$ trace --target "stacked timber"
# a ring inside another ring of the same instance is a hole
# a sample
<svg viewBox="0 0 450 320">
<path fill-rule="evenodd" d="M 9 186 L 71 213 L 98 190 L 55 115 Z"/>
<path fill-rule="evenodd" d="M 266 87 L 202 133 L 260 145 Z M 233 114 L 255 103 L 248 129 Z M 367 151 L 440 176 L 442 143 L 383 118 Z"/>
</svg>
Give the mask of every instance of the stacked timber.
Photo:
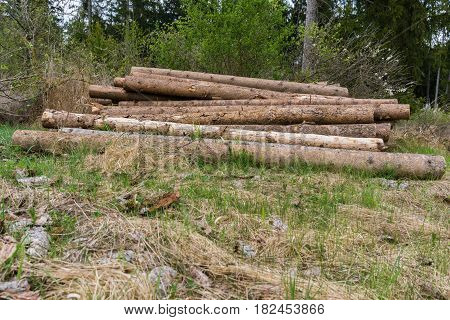
<svg viewBox="0 0 450 320">
<path fill-rule="evenodd" d="M 129 142 L 136 139 L 152 148 L 170 148 L 183 155 L 220 159 L 236 152 L 246 152 L 262 163 L 290 163 L 301 161 L 313 164 L 353 168 L 378 172 L 392 169 L 397 175 L 420 178 L 440 178 L 445 170 L 444 158 L 424 155 L 387 153 L 385 143 L 389 138 L 392 122 L 409 118 L 410 110 L 409 105 L 399 104 L 396 99 L 359 99 L 350 97 L 347 89 L 340 86 L 321 83 L 313 84 L 153 68 L 133 67 L 129 75 L 113 79 L 113 86 L 90 85 L 89 92 L 92 102 L 89 109 L 91 113 L 79 114 L 53 110 L 45 110 L 42 116 L 42 126 L 54 131 L 17 131 L 13 137 L 15 143 L 25 148 L 44 151 L 69 150 L 79 145 L 87 145 L 101 152 L 107 144 L 113 141 Z"/>
</svg>

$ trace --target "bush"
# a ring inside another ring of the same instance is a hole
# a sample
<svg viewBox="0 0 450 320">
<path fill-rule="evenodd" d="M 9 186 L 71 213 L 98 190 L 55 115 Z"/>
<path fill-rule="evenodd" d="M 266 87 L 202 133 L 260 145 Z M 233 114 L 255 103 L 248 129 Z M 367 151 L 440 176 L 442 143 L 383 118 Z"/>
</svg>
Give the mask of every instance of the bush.
<svg viewBox="0 0 450 320">
<path fill-rule="evenodd" d="M 257 77 L 272 77 L 279 78 L 288 70 L 289 64 L 284 57 L 284 49 L 288 42 L 290 28 L 283 16 L 285 6 L 276 1 L 256 0 L 188 1 L 184 2 L 186 13 L 186 17 L 173 23 L 168 29 L 157 32 L 150 50 L 153 54 L 154 62 L 159 66 L 177 69 L 192 70 Z"/>
</svg>

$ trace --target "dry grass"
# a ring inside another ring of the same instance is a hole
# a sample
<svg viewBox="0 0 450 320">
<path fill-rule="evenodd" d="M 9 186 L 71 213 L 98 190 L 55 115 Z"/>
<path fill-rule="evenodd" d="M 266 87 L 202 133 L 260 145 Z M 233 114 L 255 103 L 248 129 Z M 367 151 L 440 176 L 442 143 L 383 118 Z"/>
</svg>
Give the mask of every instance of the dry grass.
<svg viewBox="0 0 450 320">
<path fill-rule="evenodd" d="M 63 299 L 74 296 L 84 299 L 149 299 L 162 297 L 148 280 L 147 275 L 156 266 L 169 265 L 179 273 L 166 298 L 183 299 L 283 299 L 287 298 L 330 299 L 449 299 L 449 207 L 450 181 L 448 172 L 441 181 L 407 181 L 409 185 L 405 191 L 384 187 L 380 178 L 342 172 L 332 173 L 309 167 L 277 168 L 257 167 L 234 161 L 213 165 L 178 159 L 166 167 L 157 162 L 137 144 L 128 146 L 111 145 L 100 155 L 69 155 L 62 157 L 27 158 L 30 154 L 7 163 L 0 179 L 1 211 L 8 214 L 14 212 L 7 222 L 30 215 L 30 207 L 40 212 L 50 212 L 54 222 L 46 228 L 53 238 L 49 257 L 39 261 L 18 257 L 11 268 L 0 274 L 5 279 L 12 276 L 28 276 L 34 290 L 38 290 L 44 299 Z M 9 170 L 22 166 L 52 177 L 56 183 L 50 187 L 31 189 L 17 186 Z M 153 196 L 171 191 L 176 187 L 182 198 L 175 205 L 148 215 L 140 215 L 139 210 Z M 124 207 L 119 199 L 126 193 L 134 195 L 135 208 Z M 246 257 L 240 250 L 241 242 L 250 245 L 255 251 L 255 257 Z M 277 217 L 286 224 L 288 230 L 276 229 L 272 224 Z M 193 270 L 200 271 L 209 278 L 211 286 L 198 278 Z M 123 253 L 133 251 L 133 257 L 127 262 Z M 432 146 L 445 154 L 442 142 Z"/>
</svg>

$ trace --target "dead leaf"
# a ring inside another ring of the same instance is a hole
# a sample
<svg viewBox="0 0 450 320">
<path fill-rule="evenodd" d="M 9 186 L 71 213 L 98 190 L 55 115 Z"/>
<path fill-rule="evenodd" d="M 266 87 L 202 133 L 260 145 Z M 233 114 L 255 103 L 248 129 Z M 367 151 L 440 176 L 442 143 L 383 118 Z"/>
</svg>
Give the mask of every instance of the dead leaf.
<svg viewBox="0 0 450 320">
<path fill-rule="evenodd" d="M 155 204 L 148 209 L 148 212 L 152 212 L 157 210 L 159 209 L 163 209 L 167 208 L 175 202 L 179 200 L 180 196 L 179 191 L 175 191 L 173 192 L 167 193 L 161 196 L 155 203 Z"/>
<path fill-rule="evenodd" d="M 8 260 L 14 253 L 17 245 L 14 239 L 10 237 L 6 237 L 2 239 L 0 239 L 0 266 Z"/>
</svg>

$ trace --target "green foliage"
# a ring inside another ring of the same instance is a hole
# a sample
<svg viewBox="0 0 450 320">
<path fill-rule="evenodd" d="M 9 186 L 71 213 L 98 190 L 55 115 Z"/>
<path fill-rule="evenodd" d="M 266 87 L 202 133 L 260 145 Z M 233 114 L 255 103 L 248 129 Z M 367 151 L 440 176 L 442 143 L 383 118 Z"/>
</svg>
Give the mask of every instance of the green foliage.
<svg viewBox="0 0 450 320">
<path fill-rule="evenodd" d="M 0 3 L 0 97 L 4 84 L 10 89 L 9 93 L 18 92 L 19 97 L 35 97 L 39 95 L 43 88 L 42 75 L 48 71 L 47 61 L 57 50 L 61 48 L 62 40 L 62 33 L 60 28 L 58 28 L 53 12 L 49 6 L 47 1 L 42 0 L 30 1 L 18 1 L 6 0 Z M 4 78 L 12 80 L 2 81 Z"/>
<path fill-rule="evenodd" d="M 106 33 L 105 28 L 99 21 L 95 22 L 90 29 L 86 29 L 83 23 L 79 21 L 75 21 L 70 29 L 69 36 L 69 40 L 72 49 L 65 54 L 71 56 L 73 50 L 88 64 L 88 68 L 92 70 L 91 74 L 99 73 L 111 76 L 127 73 L 133 65 L 144 64 L 144 53 L 147 46 L 147 39 L 136 23 L 132 22 L 123 29 L 123 33 L 120 40 Z"/>
<path fill-rule="evenodd" d="M 245 76 L 253 76 L 278 77 L 288 68 L 282 52 L 288 41 L 287 37 L 290 32 L 290 27 L 283 18 L 284 7 L 277 2 L 264 0 L 226 0 L 224 1 L 185 1 L 186 17 L 177 21 L 166 30 L 159 31 L 155 36 L 155 40 L 151 48 L 156 64 L 160 66 L 188 70 L 196 70 Z"/>
</svg>

